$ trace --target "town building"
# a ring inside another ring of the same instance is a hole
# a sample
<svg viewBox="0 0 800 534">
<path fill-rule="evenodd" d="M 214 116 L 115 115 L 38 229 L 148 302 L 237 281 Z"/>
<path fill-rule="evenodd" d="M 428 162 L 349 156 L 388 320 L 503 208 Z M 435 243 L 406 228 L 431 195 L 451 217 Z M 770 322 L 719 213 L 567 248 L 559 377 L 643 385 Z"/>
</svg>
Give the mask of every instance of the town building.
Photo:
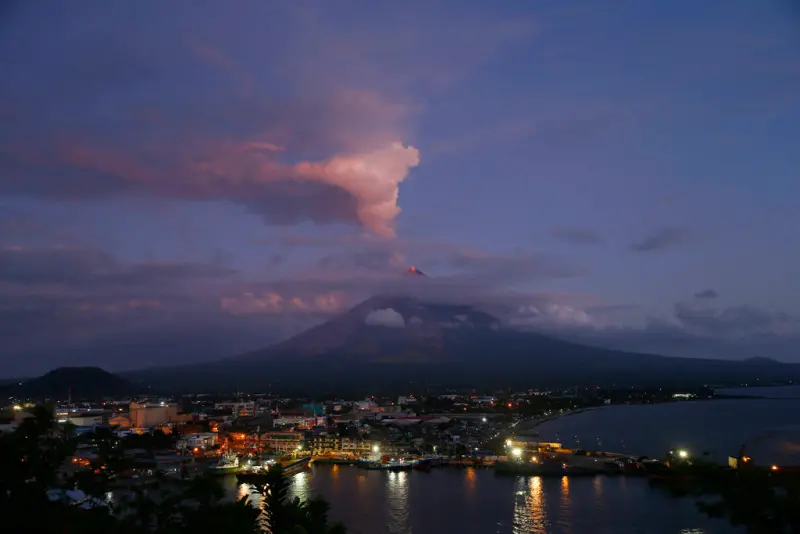
<svg viewBox="0 0 800 534">
<path fill-rule="evenodd" d="M 131 402 L 129 414 L 130 423 L 132 428 L 150 428 L 163 425 L 170 423 L 175 423 L 184 422 L 192 418 L 191 416 L 180 414 L 178 406 L 172 403 L 142 404 Z"/>
<path fill-rule="evenodd" d="M 303 437 L 302 433 L 292 432 L 269 432 L 261 435 L 260 438 L 261 445 L 264 449 L 268 449 L 275 452 L 286 453 L 290 453 L 296 451 L 302 445 Z"/>
<path fill-rule="evenodd" d="M 338 455 L 355 457 L 359 457 L 371 453 L 378 442 L 370 440 L 359 439 L 334 435 L 326 435 L 322 434 L 311 437 L 308 441 L 308 447 L 313 455 Z"/>
<path fill-rule="evenodd" d="M 256 405 L 255 401 L 235 401 L 233 402 L 225 402 L 215 403 L 214 409 L 218 411 L 227 411 L 237 417 L 252 417 L 256 415 Z"/>
<path fill-rule="evenodd" d="M 285 426 L 295 426 L 308 429 L 324 422 L 325 417 L 317 416 L 312 410 L 286 410 L 278 413 L 274 420 L 274 426 L 278 427 Z"/>
<path fill-rule="evenodd" d="M 200 433 L 196 433 L 185 436 L 179 443 L 179 448 L 184 448 L 182 447 L 193 449 L 193 448 L 208 449 L 214 447 L 217 443 L 218 434 L 210 432 L 204 432 Z"/>
</svg>

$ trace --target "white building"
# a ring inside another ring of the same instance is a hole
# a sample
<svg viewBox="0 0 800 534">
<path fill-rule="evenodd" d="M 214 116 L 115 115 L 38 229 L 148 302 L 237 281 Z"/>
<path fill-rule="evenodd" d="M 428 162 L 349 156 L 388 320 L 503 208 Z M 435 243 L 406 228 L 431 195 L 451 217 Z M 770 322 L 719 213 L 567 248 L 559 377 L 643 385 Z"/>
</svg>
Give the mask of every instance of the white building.
<svg viewBox="0 0 800 534">
<path fill-rule="evenodd" d="M 217 433 L 204 432 L 203 433 L 199 433 L 188 435 L 184 437 L 186 447 L 189 448 L 205 448 L 204 449 L 213 447 L 217 442 Z"/>
</svg>

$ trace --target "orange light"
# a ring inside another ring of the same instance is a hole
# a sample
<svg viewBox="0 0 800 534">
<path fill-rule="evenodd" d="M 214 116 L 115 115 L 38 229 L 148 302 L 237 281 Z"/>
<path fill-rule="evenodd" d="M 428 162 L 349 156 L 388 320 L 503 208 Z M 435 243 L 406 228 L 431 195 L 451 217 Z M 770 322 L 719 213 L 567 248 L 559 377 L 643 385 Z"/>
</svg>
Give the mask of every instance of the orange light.
<svg viewBox="0 0 800 534">
<path fill-rule="evenodd" d="M 512 403 L 508 403 L 508 407 L 511 408 L 512 407 Z"/>
<path fill-rule="evenodd" d="M 196 453 L 199 452 L 199 448 L 197 447 L 196 447 L 192 450 Z"/>
<path fill-rule="evenodd" d="M 778 466 L 774 465 L 772 465 L 771 468 L 771 470 L 775 471 L 779 470 Z"/>
</svg>

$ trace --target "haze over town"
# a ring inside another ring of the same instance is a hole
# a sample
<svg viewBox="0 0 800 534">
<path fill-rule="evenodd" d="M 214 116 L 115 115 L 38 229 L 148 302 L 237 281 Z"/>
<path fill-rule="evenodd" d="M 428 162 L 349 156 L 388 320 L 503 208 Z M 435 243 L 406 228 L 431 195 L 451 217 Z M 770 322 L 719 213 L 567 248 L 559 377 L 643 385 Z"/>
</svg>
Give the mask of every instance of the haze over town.
<svg viewBox="0 0 800 534">
<path fill-rule="evenodd" d="M 137 1 L 135 10 L 118 3 L 87 1 L 53 6 L 15 1 L 0 9 L 0 310 L 0 376 L 37 374 L 69 363 L 121 370 L 216 359 L 267 346 L 340 314 L 372 295 L 390 293 L 474 306 L 496 317 L 503 328 L 537 330 L 586 344 L 680 356 L 723 358 L 767 357 L 800 363 L 800 257 L 796 243 L 800 123 L 800 35 L 791 2 L 617 2 L 614 11 L 599 3 L 462 2 L 328 3 L 239 1 L 235 11 L 226 3 Z M 405 328 L 410 319 L 389 308 L 371 313 L 368 324 Z M 427 276 L 407 276 L 411 264 Z"/>
</svg>

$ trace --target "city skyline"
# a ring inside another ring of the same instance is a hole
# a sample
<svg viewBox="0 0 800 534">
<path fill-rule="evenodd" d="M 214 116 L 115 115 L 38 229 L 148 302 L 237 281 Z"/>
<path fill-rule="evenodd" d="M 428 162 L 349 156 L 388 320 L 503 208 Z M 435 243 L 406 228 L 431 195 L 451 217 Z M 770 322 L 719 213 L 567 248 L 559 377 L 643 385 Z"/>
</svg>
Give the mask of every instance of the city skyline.
<svg viewBox="0 0 800 534">
<path fill-rule="evenodd" d="M 62 365 L 98 365 L 115 370 L 208 360 L 266 346 L 319 323 L 376 294 L 391 292 L 476 304 L 512 328 L 534 329 L 590 344 L 673 355 L 741 358 L 759 356 L 800 363 L 800 291 L 794 277 L 800 266 L 792 229 L 800 226 L 797 140 L 800 136 L 800 19 L 790 2 L 672 2 L 667 6 L 629 0 L 613 3 L 439 2 L 264 3 L 138 2 L 135 10 L 101 1 L 51 7 L 17 2 L 4 7 L 0 47 L 4 84 L 0 85 L 0 323 L 0 376 L 37 373 Z M 405 276 L 412 264 L 427 276 Z"/>
</svg>

